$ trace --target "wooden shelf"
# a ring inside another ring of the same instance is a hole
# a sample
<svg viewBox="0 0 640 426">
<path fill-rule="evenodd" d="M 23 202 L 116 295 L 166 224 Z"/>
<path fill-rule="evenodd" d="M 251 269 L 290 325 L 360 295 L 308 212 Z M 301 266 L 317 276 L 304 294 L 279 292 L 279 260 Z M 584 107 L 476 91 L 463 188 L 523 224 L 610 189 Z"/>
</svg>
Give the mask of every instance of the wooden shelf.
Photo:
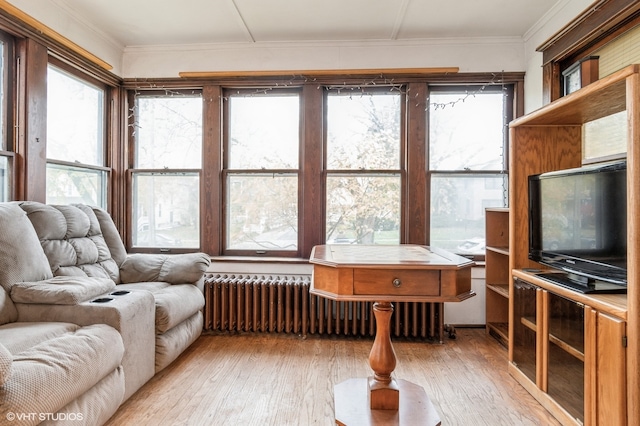
<svg viewBox="0 0 640 426">
<path fill-rule="evenodd" d="M 579 349 L 579 339 L 568 333 L 557 333 L 549 332 L 549 342 L 553 343 L 571 355 L 584 362 L 584 349 Z M 537 326 L 534 318 L 530 317 L 522 317 L 520 320 L 524 326 L 535 332 L 537 331 Z M 575 331 L 575 325 L 573 329 Z"/>
<path fill-rule="evenodd" d="M 548 280 L 544 280 L 538 276 L 538 272 L 550 272 L 547 270 L 537 270 L 533 272 L 517 269 L 513 271 L 513 276 L 519 278 L 536 286 L 552 292 L 558 295 L 595 308 L 599 311 L 622 319 L 626 321 L 628 316 L 628 298 L 626 294 L 591 294 L 579 293 L 556 284 Z"/>
<path fill-rule="evenodd" d="M 521 317 L 521 323 L 526 327 L 535 332 L 537 331 L 537 327 L 536 323 L 535 318 L 523 317 Z"/>
<path fill-rule="evenodd" d="M 501 247 L 492 246 L 487 246 L 485 250 L 501 254 L 507 256 L 509 256 L 509 249 L 507 246 Z"/>
<path fill-rule="evenodd" d="M 485 227 L 486 246 L 485 259 L 486 303 L 486 329 L 488 334 L 493 336 L 504 345 L 508 347 L 509 331 L 509 254 L 509 208 L 486 208 L 485 213 L 486 222 Z"/>
<path fill-rule="evenodd" d="M 509 285 L 507 284 L 491 284 L 487 283 L 487 289 L 491 290 L 501 295 L 506 298 L 509 298 Z"/>
<path fill-rule="evenodd" d="M 508 339 L 509 328 L 509 324 L 505 322 L 506 323 L 487 323 L 486 325 L 489 331 L 489 334 L 495 337 L 505 345 L 507 345 Z"/>
<path fill-rule="evenodd" d="M 549 333 L 549 342 L 553 343 L 571 355 L 583 362 L 584 362 L 584 352 L 578 349 L 571 344 L 553 334 Z"/>
</svg>

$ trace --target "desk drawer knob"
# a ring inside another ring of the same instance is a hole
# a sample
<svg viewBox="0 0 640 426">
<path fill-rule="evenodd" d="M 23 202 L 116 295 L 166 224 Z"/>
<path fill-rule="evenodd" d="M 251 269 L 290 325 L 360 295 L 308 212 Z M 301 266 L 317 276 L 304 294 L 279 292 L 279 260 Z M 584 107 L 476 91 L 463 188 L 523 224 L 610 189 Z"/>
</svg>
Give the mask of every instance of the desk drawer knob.
<svg viewBox="0 0 640 426">
<path fill-rule="evenodd" d="M 399 288 L 401 285 L 401 280 L 399 278 L 395 278 L 392 283 L 394 287 Z"/>
</svg>

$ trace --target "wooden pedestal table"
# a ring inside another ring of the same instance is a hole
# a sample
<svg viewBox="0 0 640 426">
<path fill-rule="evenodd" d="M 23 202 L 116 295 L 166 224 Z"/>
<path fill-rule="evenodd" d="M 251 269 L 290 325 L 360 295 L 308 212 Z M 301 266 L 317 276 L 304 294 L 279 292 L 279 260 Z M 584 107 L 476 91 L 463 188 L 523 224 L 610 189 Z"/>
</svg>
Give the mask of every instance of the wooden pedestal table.
<svg viewBox="0 0 640 426">
<path fill-rule="evenodd" d="M 422 387 L 405 380 L 395 379 L 392 375 L 396 365 L 396 356 L 390 339 L 390 322 L 393 311 L 392 302 L 459 302 L 475 295 L 471 288 L 471 267 L 475 264 L 470 260 L 439 249 L 415 245 L 373 246 L 358 245 L 324 245 L 314 247 L 310 258 L 313 268 L 312 293 L 332 300 L 374 302 L 373 309 L 376 321 L 376 335 L 369 358 L 374 375 L 368 378 L 351 379 L 334 386 L 335 421 L 340 425 L 440 425 L 440 419 L 434 407 Z"/>
</svg>

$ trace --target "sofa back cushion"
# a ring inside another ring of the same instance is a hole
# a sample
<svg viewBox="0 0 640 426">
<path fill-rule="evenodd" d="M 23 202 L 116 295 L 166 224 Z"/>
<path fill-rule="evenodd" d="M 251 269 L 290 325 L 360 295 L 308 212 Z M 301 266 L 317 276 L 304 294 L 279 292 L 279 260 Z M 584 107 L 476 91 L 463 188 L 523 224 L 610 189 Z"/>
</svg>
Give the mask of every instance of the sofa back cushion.
<svg viewBox="0 0 640 426">
<path fill-rule="evenodd" d="M 34 229 L 24 212 L 15 202 L 9 203 L 0 203 L 0 287 L 0 324 L 15 321 L 17 317 L 17 313 L 8 295 L 13 284 L 24 281 L 38 281 L 53 277 L 47 259 Z"/>
<path fill-rule="evenodd" d="M 37 234 L 54 276 L 86 276 L 100 278 L 109 278 L 117 283 L 119 282 L 119 267 L 112 258 L 109 248 L 102 234 L 99 222 L 91 208 L 87 206 L 61 205 L 47 205 L 35 202 L 24 202 L 19 205 L 25 211 Z"/>
<path fill-rule="evenodd" d="M 128 255 L 119 233 L 109 213 L 104 210 L 94 207 L 92 209 L 98 221 L 104 238 L 113 258 L 119 267 L 121 268 Z M 90 208 L 86 206 L 77 206 L 79 207 Z"/>
</svg>

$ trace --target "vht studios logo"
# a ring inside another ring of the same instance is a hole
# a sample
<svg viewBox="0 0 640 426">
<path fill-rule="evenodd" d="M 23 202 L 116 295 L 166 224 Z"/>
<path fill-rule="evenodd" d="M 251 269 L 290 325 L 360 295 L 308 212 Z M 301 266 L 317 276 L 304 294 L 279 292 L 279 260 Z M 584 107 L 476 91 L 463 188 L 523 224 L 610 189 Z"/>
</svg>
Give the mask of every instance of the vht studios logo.
<svg viewBox="0 0 640 426">
<path fill-rule="evenodd" d="M 6 419 L 11 422 L 14 421 L 22 422 L 25 421 L 37 421 L 41 422 L 46 421 L 83 421 L 84 417 L 82 413 L 30 413 L 8 412 L 6 415 Z"/>
</svg>

